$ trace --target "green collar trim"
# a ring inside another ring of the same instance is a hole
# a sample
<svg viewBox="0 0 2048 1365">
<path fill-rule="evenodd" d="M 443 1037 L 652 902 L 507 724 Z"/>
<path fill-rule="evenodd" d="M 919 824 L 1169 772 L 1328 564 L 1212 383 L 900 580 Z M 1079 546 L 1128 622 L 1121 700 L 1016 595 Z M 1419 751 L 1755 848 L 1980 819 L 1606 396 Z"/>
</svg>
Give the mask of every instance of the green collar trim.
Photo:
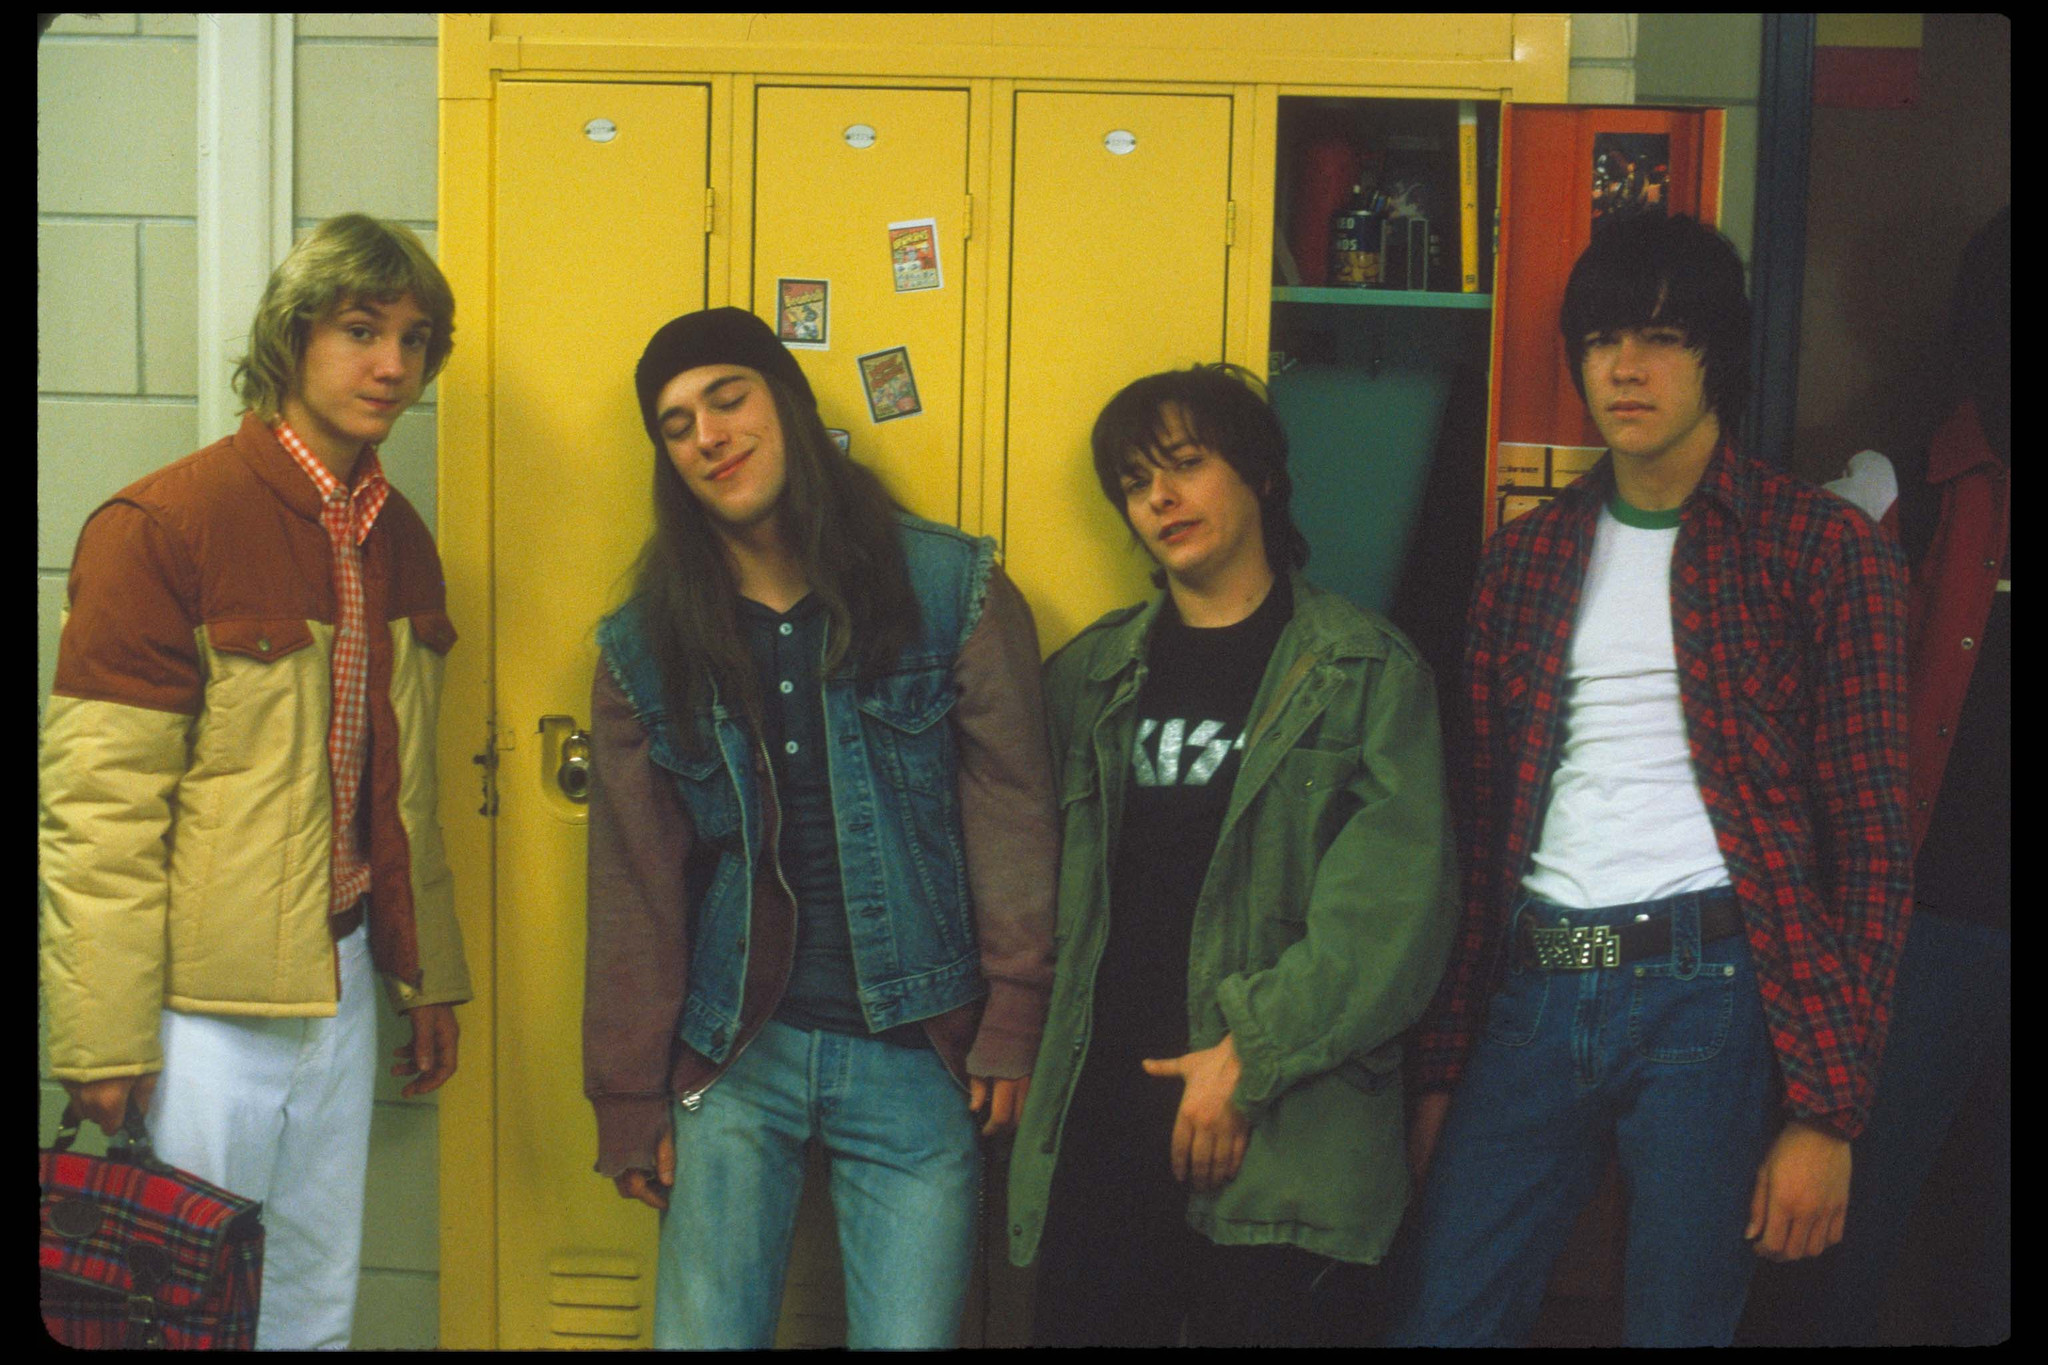
<svg viewBox="0 0 2048 1365">
<path fill-rule="evenodd" d="M 1617 489 L 1609 500 L 1608 509 L 1620 523 L 1637 529 L 1660 530 L 1677 528 L 1681 523 L 1681 508 L 1658 511 L 1637 508 L 1625 501 Z"/>
</svg>

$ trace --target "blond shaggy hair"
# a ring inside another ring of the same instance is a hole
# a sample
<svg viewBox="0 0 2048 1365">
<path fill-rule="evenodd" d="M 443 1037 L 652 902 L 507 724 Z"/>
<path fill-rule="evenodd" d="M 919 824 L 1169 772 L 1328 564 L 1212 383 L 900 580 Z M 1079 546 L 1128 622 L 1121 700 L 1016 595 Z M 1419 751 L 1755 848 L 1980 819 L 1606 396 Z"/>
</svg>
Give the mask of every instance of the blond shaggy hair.
<svg viewBox="0 0 2048 1365">
<path fill-rule="evenodd" d="M 232 383 L 247 408 L 267 422 L 279 419 L 284 401 L 293 391 L 312 325 L 360 299 L 389 304 L 409 292 L 432 324 L 423 382 L 431 382 L 443 367 L 453 347 L 454 299 L 447 281 L 419 239 L 406 227 L 360 214 L 345 214 L 323 221 L 296 244 L 271 275 L 251 326 L 248 352 L 237 364 Z"/>
</svg>

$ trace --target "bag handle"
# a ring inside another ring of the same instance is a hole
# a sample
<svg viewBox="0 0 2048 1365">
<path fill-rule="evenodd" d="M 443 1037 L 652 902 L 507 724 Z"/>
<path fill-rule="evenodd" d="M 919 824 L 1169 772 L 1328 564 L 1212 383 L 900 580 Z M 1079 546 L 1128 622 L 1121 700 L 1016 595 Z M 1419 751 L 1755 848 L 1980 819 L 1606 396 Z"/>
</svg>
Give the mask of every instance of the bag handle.
<svg viewBox="0 0 2048 1365">
<path fill-rule="evenodd" d="M 168 1172 L 171 1168 L 155 1155 L 143 1115 L 138 1107 L 131 1101 L 128 1105 L 123 1125 L 118 1133 L 128 1141 L 118 1142 L 110 1135 L 107 1157 L 111 1160 L 125 1161 L 156 1173 Z M 81 1130 L 84 1119 L 74 1102 L 69 1102 L 63 1112 L 53 1145 L 55 1152 L 69 1151 Z"/>
</svg>

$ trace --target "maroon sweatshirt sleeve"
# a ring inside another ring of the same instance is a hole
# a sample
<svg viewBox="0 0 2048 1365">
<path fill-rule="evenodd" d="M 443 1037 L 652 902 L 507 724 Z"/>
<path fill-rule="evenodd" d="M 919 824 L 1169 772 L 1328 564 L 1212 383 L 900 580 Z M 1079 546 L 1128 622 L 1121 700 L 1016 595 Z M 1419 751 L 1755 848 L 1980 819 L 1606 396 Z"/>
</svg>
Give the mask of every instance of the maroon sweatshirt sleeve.
<svg viewBox="0 0 2048 1365">
<path fill-rule="evenodd" d="M 1012 1079 L 1030 1074 L 1046 1016 L 1053 973 L 1052 943 L 1058 850 L 1057 804 L 1047 744 L 1038 645 L 1028 605 L 999 567 L 992 568 L 982 614 L 956 662 L 954 676 L 961 695 L 951 716 L 960 744 L 959 798 L 982 970 L 991 990 L 966 1065 L 971 1075 Z"/>
<path fill-rule="evenodd" d="M 598 1130 L 597 1172 L 610 1177 L 632 1168 L 654 1169 L 657 1142 L 670 1126 L 672 1050 L 683 1005 L 689 958 L 685 865 L 693 844 L 693 829 L 674 782 L 650 760 L 650 739 L 606 664 L 600 659 L 593 687 L 587 915 L 588 931 L 583 1029 L 585 1092 L 595 1107 Z"/>
</svg>

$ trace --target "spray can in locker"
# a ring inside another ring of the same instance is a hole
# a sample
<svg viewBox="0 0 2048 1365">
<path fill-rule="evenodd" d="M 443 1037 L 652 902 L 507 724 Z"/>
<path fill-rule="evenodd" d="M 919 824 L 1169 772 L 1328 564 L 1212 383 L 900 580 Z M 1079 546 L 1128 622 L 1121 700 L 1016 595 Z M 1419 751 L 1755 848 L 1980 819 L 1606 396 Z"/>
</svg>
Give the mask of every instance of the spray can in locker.
<svg viewBox="0 0 2048 1365">
<path fill-rule="evenodd" d="M 1336 210 L 1331 218 L 1330 247 L 1330 286 L 1335 287 L 1375 288 L 1380 282 L 1380 217 L 1374 210 L 1374 197 L 1366 194 L 1361 185 L 1353 185 L 1350 199 Z"/>
</svg>

